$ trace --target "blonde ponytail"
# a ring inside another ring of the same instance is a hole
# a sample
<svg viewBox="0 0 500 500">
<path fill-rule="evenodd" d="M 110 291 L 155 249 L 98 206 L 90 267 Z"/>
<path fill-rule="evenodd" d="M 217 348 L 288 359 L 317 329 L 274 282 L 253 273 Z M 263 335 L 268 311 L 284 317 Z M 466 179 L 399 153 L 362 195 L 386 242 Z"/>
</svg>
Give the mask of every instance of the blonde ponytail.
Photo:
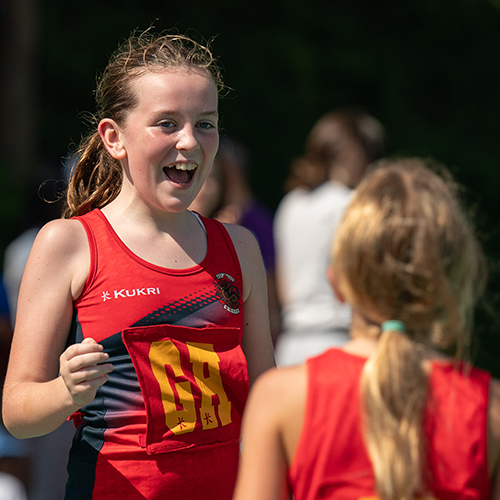
<svg viewBox="0 0 500 500">
<path fill-rule="evenodd" d="M 427 377 L 423 368 L 422 349 L 417 348 L 405 333 L 393 330 L 384 332 L 381 336 L 377 351 L 366 363 L 362 372 L 361 383 L 361 397 L 366 419 L 364 423 L 366 445 L 374 470 L 378 496 L 383 500 L 413 500 L 417 491 L 422 491 L 423 485 L 421 481 L 423 467 L 422 438 L 422 417 L 427 391 Z"/>
</svg>

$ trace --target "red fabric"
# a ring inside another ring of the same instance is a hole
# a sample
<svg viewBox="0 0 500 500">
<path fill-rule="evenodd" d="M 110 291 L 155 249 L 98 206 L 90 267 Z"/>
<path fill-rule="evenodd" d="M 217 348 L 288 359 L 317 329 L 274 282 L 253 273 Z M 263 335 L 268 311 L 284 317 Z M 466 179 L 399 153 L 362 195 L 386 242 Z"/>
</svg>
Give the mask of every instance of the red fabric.
<svg viewBox="0 0 500 500">
<path fill-rule="evenodd" d="M 100 455 L 97 463 L 93 499 L 112 500 L 231 500 L 238 469 L 239 446 L 222 446 L 214 449 L 198 449 L 194 452 L 181 452 L 156 454 L 146 459 L 136 455 L 129 459 Z"/>
<path fill-rule="evenodd" d="M 149 263 L 131 252 L 114 231 L 101 211 L 97 209 L 78 218 L 87 232 L 91 254 L 91 265 L 88 279 L 81 297 L 75 303 L 84 337 L 93 337 L 97 342 L 134 325 L 140 319 L 153 313 L 167 315 L 169 309 L 172 314 L 180 314 L 189 307 L 191 302 L 211 302 L 221 304 L 217 311 L 212 306 L 208 314 L 191 314 L 186 311 L 186 318 L 181 320 L 184 325 L 201 328 L 210 325 L 242 327 L 242 302 L 241 298 L 242 282 L 240 265 L 229 235 L 223 226 L 215 220 L 202 218 L 207 230 L 207 253 L 203 262 L 188 269 L 168 269 Z M 180 321 L 176 315 L 175 320 L 169 318 L 156 320 L 151 317 L 151 323 Z"/>
<path fill-rule="evenodd" d="M 200 329 L 171 325 L 158 325 L 124 330 L 123 337 L 137 373 L 146 405 L 147 415 L 147 432 L 140 435 L 140 440 L 149 454 L 167 452 L 232 440 L 239 440 L 243 408 L 246 398 L 237 397 L 240 386 L 248 384 L 245 375 L 246 362 L 238 340 L 239 334 L 232 329 L 215 327 Z"/>
<path fill-rule="evenodd" d="M 225 228 L 218 221 L 202 218 L 207 231 L 207 255 L 200 264 L 187 269 L 166 269 L 144 261 L 128 249 L 114 231 L 99 209 L 79 217 L 87 232 L 91 256 L 90 274 L 82 295 L 75 303 L 75 341 L 91 337 L 102 344 L 114 367 L 109 379 L 98 391 L 95 400 L 81 409 L 82 419 L 70 454 L 68 500 L 112 499 L 183 500 L 188 499 L 231 500 L 238 465 L 240 422 L 248 391 L 248 377 L 246 361 L 241 346 L 243 326 L 242 275 L 236 251 Z"/>
<path fill-rule="evenodd" d="M 359 382 L 365 359 L 348 354 L 338 349 L 331 349 L 324 354 L 308 361 L 308 396 L 303 430 L 289 472 L 289 480 L 296 500 L 328 499 L 333 500 L 350 500 L 376 496 L 373 470 L 363 440 L 360 417 L 360 405 Z M 428 453 L 427 457 L 428 469 L 426 477 L 430 489 L 439 500 L 486 500 L 489 496 L 489 482 L 487 464 L 487 412 L 490 375 L 477 369 L 455 368 L 449 363 L 434 363 L 430 380 L 430 388 L 424 422 Z"/>
<path fill-rule="evenodd" d="M 68 417 L 67 421 L 72 421 L 76 429 L 80 424 L 84 423 L 83 422 L 83 415 L 81 411 L 78 411 L 74 413 L 69 417 Z"/>
</svg>

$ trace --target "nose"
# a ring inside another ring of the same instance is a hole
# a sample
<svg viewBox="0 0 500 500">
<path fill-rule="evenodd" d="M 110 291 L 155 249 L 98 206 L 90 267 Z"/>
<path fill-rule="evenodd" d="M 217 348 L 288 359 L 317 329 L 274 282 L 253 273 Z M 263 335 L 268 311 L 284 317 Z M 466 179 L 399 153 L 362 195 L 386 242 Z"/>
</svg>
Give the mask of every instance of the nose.
<svg viewBox="0 0 500 500">
<path fill-rule="evenodd" d="M 178 149 L 183 150 L 191 151 L 197 149 L 199 145 L 195 130 L 193 126 L 189 124 L 185 124 L 179 132 L 178 136 L 177 147 Z"/>
</svg>

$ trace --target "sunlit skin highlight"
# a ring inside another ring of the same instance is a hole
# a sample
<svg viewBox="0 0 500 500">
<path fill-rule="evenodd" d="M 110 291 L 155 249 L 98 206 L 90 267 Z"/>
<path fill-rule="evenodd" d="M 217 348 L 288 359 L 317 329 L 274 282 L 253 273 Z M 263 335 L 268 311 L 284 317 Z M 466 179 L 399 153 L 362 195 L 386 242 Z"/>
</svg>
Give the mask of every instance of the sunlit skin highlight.
<svg viewBox="0 0 500 500">
<path fill-rule="evenodd" d="M 134 80 L 132 86 L 137 99 L 137 105 L 129 111 L 122 126 L 110 119 L 103 119 L 99 125 L 99 131 L 110 154 L 122 163 L 124 174 L 122 190 L 114 202 L 136 207 L 155 213 L 177 213 L 187 209 L 206 179 L 217 151 L 219 138 L 218 129 L 217 89 L 209 74 L 198 70 L 175 68 L 148 72 Z"/>
</svg>

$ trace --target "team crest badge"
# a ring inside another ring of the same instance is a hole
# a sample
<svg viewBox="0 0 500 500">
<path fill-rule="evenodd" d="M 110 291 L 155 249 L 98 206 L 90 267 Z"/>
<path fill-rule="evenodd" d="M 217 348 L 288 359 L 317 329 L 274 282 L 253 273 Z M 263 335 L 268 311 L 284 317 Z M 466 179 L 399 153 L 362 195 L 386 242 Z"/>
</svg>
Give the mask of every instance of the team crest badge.
<svg viewBox="0 0 500 500">
<path fill-rule="evenodd" d="M 240 314 L 240 291 L 233 277 L 225 273 L 218 273 L 215 278 L 213 283 L 216 289 L 220 301 L 223 305 L 224 309 L 234 314 Z"/>
</svg>

